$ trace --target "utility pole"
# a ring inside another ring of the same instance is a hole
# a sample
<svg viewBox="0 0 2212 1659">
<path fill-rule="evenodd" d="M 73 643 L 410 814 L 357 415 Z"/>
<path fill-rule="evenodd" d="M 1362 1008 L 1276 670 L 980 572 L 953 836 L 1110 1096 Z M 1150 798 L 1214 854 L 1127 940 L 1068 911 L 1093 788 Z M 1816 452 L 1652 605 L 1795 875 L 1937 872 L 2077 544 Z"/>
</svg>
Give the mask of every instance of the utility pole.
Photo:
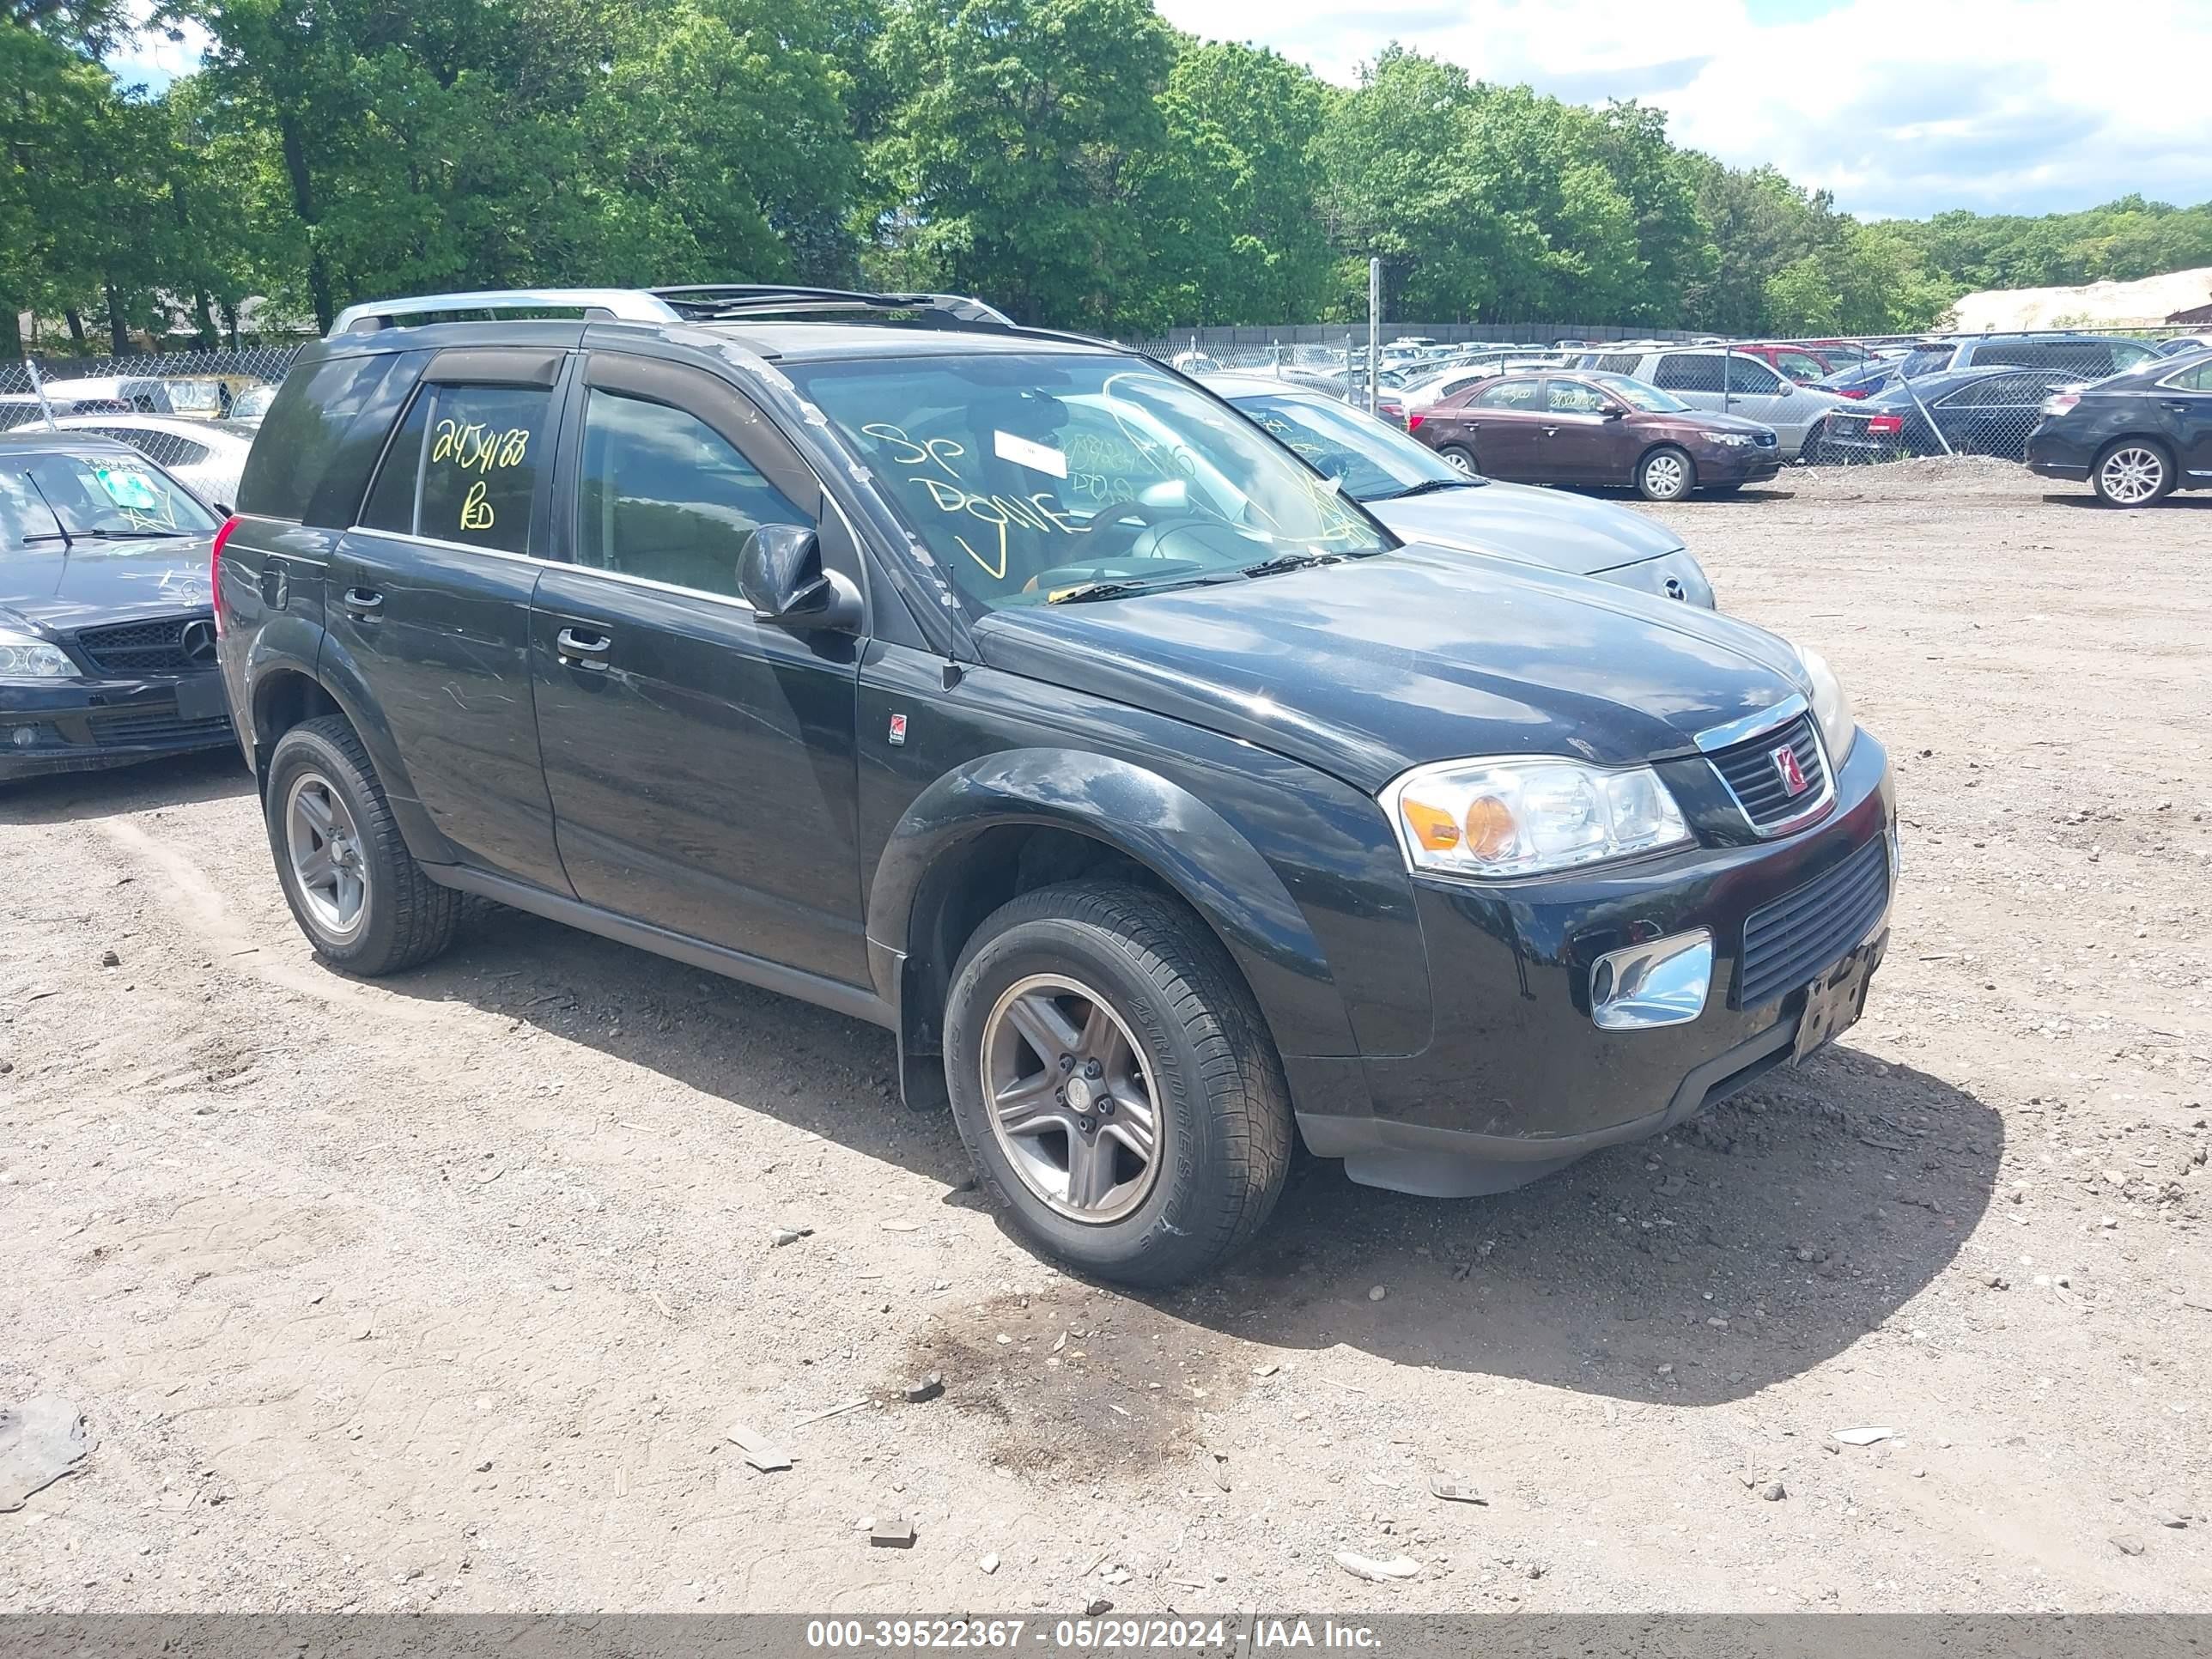
<svg viewBox="0 0 2212 1659">
<path fill-rule="evenodd" d="M 1378 256 L 1370 260 L 1367 397 L 1368 413 L 1376 415 L 1379 404 L 1379 335 L 1381 301 L 1381 261 Z"/>
</svg>

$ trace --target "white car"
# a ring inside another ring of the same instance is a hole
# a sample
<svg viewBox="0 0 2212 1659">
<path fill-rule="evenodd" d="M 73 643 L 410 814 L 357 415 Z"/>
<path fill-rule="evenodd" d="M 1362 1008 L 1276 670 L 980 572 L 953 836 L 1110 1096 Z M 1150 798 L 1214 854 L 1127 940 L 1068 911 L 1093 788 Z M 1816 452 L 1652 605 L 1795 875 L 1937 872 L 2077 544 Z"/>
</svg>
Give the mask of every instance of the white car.
<svg viewBox="0 0 2212 1659">
<path fill-rule="evenodd" d="M 61 416 L 53 422 L 57 429 L 98 434 L 131 446 L 162 466 L 207 504 L 227 514 L 236 500 L 238 482 L 252 445 L 254 428 L 228 422 L 154 415 L 103 414 Z"/>
</svg>

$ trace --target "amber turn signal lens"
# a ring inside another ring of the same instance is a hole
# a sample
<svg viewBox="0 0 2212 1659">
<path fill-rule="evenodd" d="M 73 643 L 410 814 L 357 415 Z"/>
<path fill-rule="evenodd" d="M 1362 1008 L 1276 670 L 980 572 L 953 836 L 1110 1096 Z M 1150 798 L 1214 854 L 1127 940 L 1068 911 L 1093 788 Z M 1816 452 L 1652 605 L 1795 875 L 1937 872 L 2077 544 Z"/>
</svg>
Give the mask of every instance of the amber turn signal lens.
<svg viewBox="0 0 2212 1659">
<path fill-rule="evenodd" d="M 1418 801 L 1409 799 L 1403 802 L 1402 811 L 1407 825 L 1422 847 L 1428 850 L 1438 852 L 1449 851 L 1459 846 L 1461 836 L 1460 826 L 1449 813 Z"/>
<path fill-rule="evenodd" d="M 1518 828 L 1510 806 L 1493 794 L 1479 797 L 1468 805 L 1464 823 L 1467 851 L 1481 859 L 1496 860 L 1509 854 L 1516 843 Z"/>
</svg>

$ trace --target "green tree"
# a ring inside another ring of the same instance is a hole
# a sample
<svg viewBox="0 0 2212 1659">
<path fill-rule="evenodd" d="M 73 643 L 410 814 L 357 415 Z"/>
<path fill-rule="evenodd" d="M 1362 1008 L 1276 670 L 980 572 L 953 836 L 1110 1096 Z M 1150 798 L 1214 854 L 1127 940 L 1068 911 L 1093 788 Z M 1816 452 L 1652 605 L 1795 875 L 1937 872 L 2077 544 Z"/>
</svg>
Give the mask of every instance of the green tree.
<svg viewBox="0 0 2212 1659">
<path fill-rule="evenodd" d="M 1149 293 L 1150 228 L 1140 209 L 1147 161 L 1159 151 L 1166 131 L 1158 101 L 1174 62 L 1174 37 L 1146 0 L 903 0 L 890 15 L 878 52 L 896 97 L 895 113 L 871 158 L 881 195 L 873 228 L 881 252 L 873 268 L 938 274 L 950 287 L 987 296 L 1024 321 L 1054 321 L 1095 329 L 1164 322 Z"/>
</svg>

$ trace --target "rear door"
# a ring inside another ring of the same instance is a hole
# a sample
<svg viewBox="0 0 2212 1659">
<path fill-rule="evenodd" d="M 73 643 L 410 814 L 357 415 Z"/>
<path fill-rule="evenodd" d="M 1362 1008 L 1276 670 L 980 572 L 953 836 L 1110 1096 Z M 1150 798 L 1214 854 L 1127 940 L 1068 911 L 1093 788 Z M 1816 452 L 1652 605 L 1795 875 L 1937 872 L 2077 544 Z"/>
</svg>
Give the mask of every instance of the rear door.
<svg viewBox="0 0 2212 1659">
<path fill-rule="evenodd" d="M 1511 480 L 1540 481 L 1547 476 L 1544 471 L 1542 426 L 1550 419 L 1543 403 L 1543 380 L 1534 377 L 1499 381 L 1484 387 L 1463 403 L 1429 416 L 1443 422 L 1437 446 L 1453 442 L 1473 451 L 1477 470 L 1489 476 Z"/>
<path fill-rule="evenodd" d="M 342 537 L 327 574 L 325 674 L 349 682 L 365 712 L 383 722 L 416 799 L 465 865 L 565 893 L 532 709 L 528 627 L 550 506 L 556 391 L 568 354 L 556 348 L 471 348 L 441 351 L 431 360 L 386 450 L 356 525 Z"/>
<path fill-rule="evenodd" d="M 2212 488 L 2212 357 L 2202 362 L 2165 376 L 2154 389 L 2166 429 L 2172 434 L 2183 488 Z"/>
<path fill-rule="evenodd" d="M 1712 413 L 1723 412 L 1727 379 L 1727 358 L 1719 351 L 1687 351 L 1662 354 L 1656 359 L 1650 378 L 1653 385 L 1673 394 L 1694 409 Z"/>
<path fill-rule="evenodd" d="M 557 543 L 565 561 L 539 582 L 530 630 L 538 730 L 562 863 L 580 899 L 622 916 L 853 986 L 868 983 L 855 830 L 854 708 L 861 641 L 850 635 L 792 630 L 760 621 L 738 592 L 738 555 L 750 531 L 767 524 L 804 524 L 822 534 L 825 562 L 864 586 L 856 546 L 804 459 L 750 401 L 721 380 L 694 368 L 617 352 L 593 351 L 570 398 L 571 440 L 563 445 Z"/>
</svg>

